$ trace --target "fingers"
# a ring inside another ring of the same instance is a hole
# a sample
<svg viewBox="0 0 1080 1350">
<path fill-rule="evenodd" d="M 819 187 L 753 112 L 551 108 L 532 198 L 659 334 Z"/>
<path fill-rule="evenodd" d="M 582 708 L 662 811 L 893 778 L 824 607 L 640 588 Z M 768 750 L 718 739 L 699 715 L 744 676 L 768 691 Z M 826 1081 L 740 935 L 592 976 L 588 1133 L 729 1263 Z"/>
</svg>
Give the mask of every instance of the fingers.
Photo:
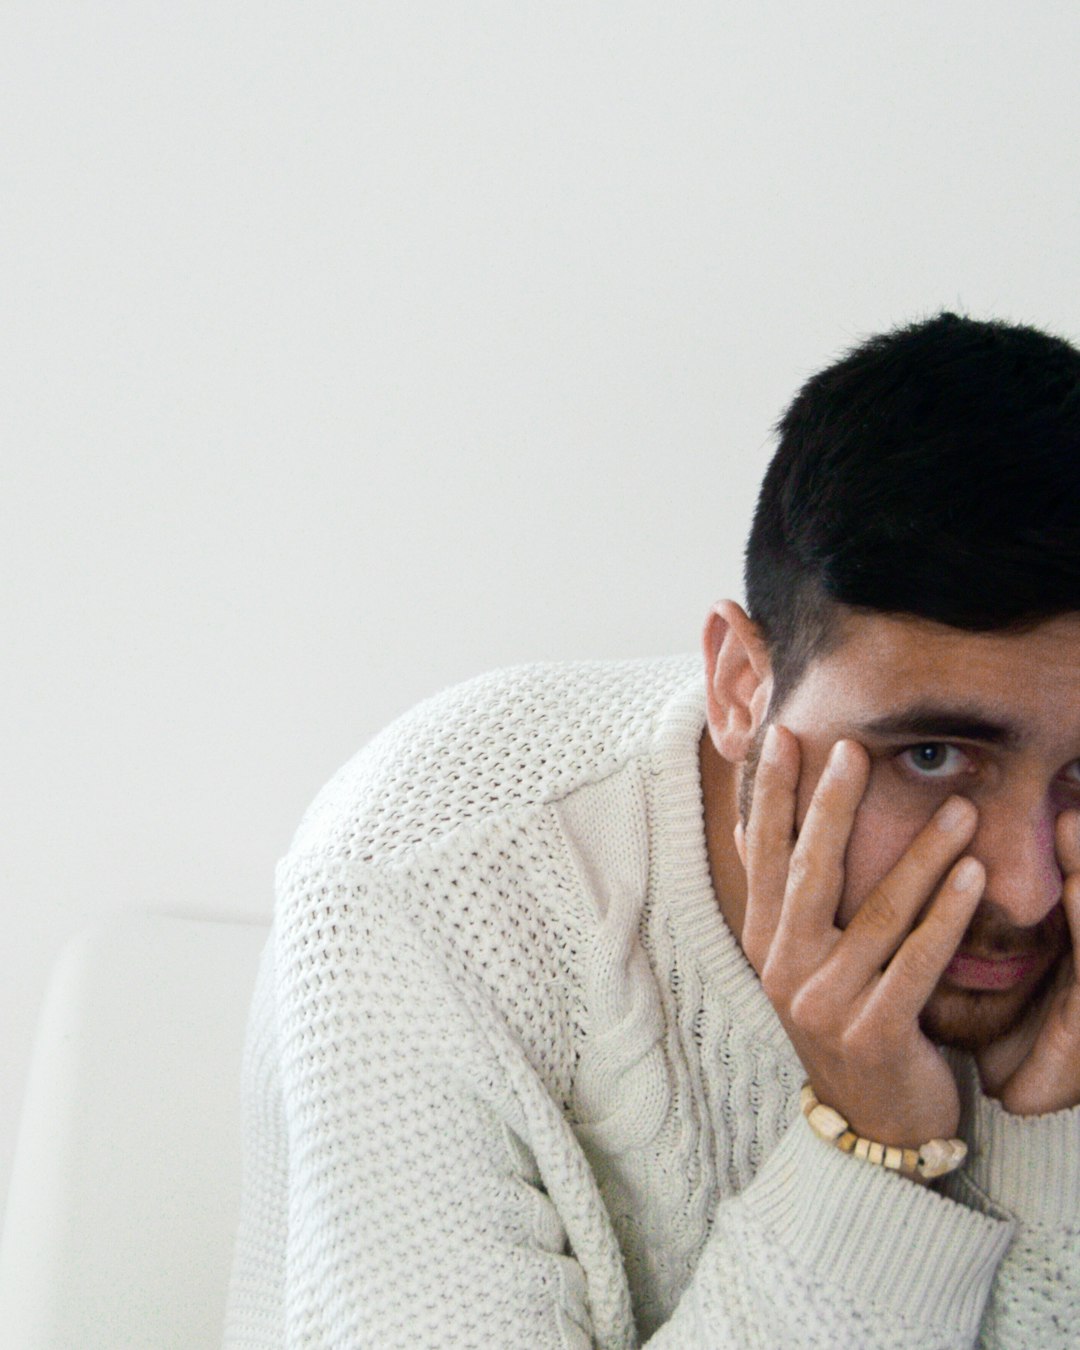
<svg viewBox="0 0 1080 1350">
<path fill-rule="evenodd" d="M 798 740 L 783 727 L 773 726 L 767 735 L 757 776 L 746 840 L 749 897 L 741 945 L 760 974 L 767 960 L 784 968 L 789 978 L 799 978 L 822 962 L 835 940 L 834 919 L 843 888 L 845 853 L 856 813 L 869 777 L 869 758 L 861 746 L 851 741 L 836 742 L 816 786 L 795 842 L 796 804 L 801 757 Z"/>
<path fill-rule="evenodd" d="M 798 740 L 784 728 L 773 723 L 766 733 L 753 787 L 752 805 L 740 848 L 747 874 L 748 898 L 741 940 L 744 951 L 759 973 L 768 953 L 780 917 L 793 845 L 796 798 L 801 758 Z"/>
<path fill-rule="evenodd" d="M 907 935 L 886 967 L 868 1003 L 867 1012 L 872 1017 L 880 1010 L 886 1010 L 889 1018 L 912 1019 L 918 1017 L 957 949 L 981 899 L 986 879 L 985 868 L 973 857 L 964 857 L 950 869 L 934 900 L 917 926 Z"/>
<path fill-rule="evenodd" d="M 1075 1107 L 1080 1101 L 1080 867 L 1080 813 L 1072 809 L 1059 814 L 1055 827 L 1057 858 L 1063 877 L 1062 904 L 1072 943 L 1071 956 L 1061 957 L 1039 1002 L 1020 1026 L 978 1054 L 979 1070 L 989 1088 L 1008 1113 L 1020 1116 L 1042 1115 Z"/>
<path fill-rule="evenodd" d="M 934 896 L 926 917 L 941 908 L 964 911 L 969 886 L 955 886 L 957 876 L 971 885 L 982 881 L 969 869 L 954 869 L 945 885 L 937 889 L 945 871 L 973 837 L 978 815 L 971 801 L 954 795 L 943 804 L 894 865 L 868 894 L 848 925 L 836 951 L 848 979 L 852 981 L 851 992 L 862 988 L 873 974 L 879 971 L 905 940 L 919 914 Z"/>
<path fill-rule="evenodd" d="M 798 834 L 794 839 L 800 758 L 799 741 L 783 727 L 773 726 L 764 743 L 746 831 L 737 841 L 748 875 L 748 899 L 741 943 L 748 957 L 778 998 L 789 999 L 802 989 L 812 1002 L 819 987 L 834 1008 L 866 996 L 887 964 L 892 972 L 887 988 L 896 988 L 906 1010 L 920 1011 L 955 951 L 978 903 L 986 876 L 973 859 L 957 860 L 974 835 L 978 815 L 970 800 L 951 797 L 914 839 L 897 862 L 867 896 L 842 934 L 836 926 L 837 913 L 845 888 L 845 859 L 855 820 L 869 780 L 870 758 L 855 741 L 837 741 L 816 785 Z M 1080 878 L 1080 828 L 1074 846 Z M 1078 888 L 1078 929 L 1080 925 L 1080 892 Z"/>
<path fill-rule="evenodd" d="M 1062 901 L 1072 940 L 1072 959 L 1076 982 L 1080 985 L 1080 811 L 1066 811 L 1059 815 L 1056 822 L 1055 833 L 1058 859 L 1063 875 Z"/>
<path fill-rule="evenodd" d="M 817 781 L 795 839 L 801 757 L 799 742 L 785 729 L 774 726 L 765 742 L 745 831 L 735 839 L 747 872 L 748 892 L 741 943 L 813 1083 L 826 1085 L 831 1103 L 861 1113 L 869 1137 L 902 1141 L 955 1129 L 959 1104 L 951 1071 L 921 1031 L 917 1017 L 961 940 L 986 882 L 982 866 L 969 857 L 956 861 L 975 833 L 975 807 L 959 798 L 919 833 L 843 930 L 836 921 L 846 895 L 845 864 L 858 812 L 870 780 L 871 757 L 856 741 L 838 741 Z"/>
<path fill-rule="evenodd" d="M 821 937 L 827 935 L 831 947 L 835 917 L 844 887 L 844 859 L 858 808 L 866 789 L 871 764 L 865 750 L 855 742 L 840 740 L 832 748 L 826 766 L 816 786 L 791 857 L 787 900 L 782 917 L 783 938 L 808 951 L 819 948 Z"/>
<path fill-rule="evenodd" d="M 1062 812 L 1057 818 L 1055 829 L 1055 839 L 1059 863 L 1065 878 L 1080 871 L 1080 812 L 1072 810 Z"/>
</svg>

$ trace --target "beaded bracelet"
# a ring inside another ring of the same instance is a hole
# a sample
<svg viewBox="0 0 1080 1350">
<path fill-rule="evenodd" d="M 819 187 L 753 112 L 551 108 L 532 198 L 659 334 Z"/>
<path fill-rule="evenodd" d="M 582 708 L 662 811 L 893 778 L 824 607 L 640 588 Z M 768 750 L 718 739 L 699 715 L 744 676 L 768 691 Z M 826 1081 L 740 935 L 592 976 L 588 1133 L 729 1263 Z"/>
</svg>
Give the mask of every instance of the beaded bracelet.
<svg viewBox="0 0 1080 1350">
<path fill-rule="evenodd" d="M 918 1149 L 889 1146 L 858 1136 L 849 1129 L 848 1122 L 833 1109 L 819 1102 L 809 1082 L 801 1090 L 800 1103 L 802 1111 L 811 1127 L 819 1138 L 866 1161 L 910 1176 L 918 1175 L 925 1179 L 932 1179 L 950 1173 L 961 1166 L 967 1156 L 967 1146 L 962 1139 L 932 1139 Z"/>
</svg>

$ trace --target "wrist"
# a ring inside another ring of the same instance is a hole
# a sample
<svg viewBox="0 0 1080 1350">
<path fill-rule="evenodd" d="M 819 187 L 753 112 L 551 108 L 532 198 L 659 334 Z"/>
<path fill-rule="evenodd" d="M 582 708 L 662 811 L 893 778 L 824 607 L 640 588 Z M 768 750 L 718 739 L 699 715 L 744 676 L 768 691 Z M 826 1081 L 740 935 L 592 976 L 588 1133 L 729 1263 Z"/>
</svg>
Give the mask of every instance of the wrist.
<svg viewBox="0 0 1080 1350">
<path fill-rule="evenodd" d="M 860 1165 L 817 1138 L 802 1119 L 796 1118 L 739 1200 L 777 1243 L 815 1273 L 820 1284 L 845 1289 L 857 1300 L 873 1299 L 874 1307 L 892 1307 L 908 1318 L 915 1307 L 929 1320 L 955 1324 L 948 1344 L 973 1345 L 986 1294 L 1012 1231 L 1009 1223 L 948 1200 L 930 1187 L 906 1184 L 900 1174 L 879 1167 Z"/>
<path fill-rule="evenodd" d="M 819 1101 L 808 1081 L 801 1090 L 800 1103 L 803 1114 L 814 1133 L 825 1142 L 861 1160 L 911 1178 L 928 1182 L 954 1171 L 962 1165 L 967 1155 L 967 1145 L 959 1138 L 927 1140 L 917 1147 L 888 1145 L 857 1135 L 837 1111 Z"/>
</svg>

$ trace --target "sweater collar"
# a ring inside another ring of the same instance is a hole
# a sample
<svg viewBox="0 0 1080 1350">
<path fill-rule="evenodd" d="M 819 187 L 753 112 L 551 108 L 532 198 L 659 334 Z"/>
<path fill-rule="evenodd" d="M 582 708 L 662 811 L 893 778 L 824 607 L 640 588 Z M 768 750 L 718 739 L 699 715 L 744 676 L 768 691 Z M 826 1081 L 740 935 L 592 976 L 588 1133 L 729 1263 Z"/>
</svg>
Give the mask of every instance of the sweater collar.
<svg viewBox="0 0 1080 1350">
<path fill-rule="evenodd" d="M 705 690 L 703 676 L 699 673 L 670 699 L 659 720 L 652 755 L 651 796 L 654 810 L 652 871 L 657 895 L 666 897 L 673 929 L 680 947 L 696 961 L 706 982 L 722 987 L 726 1000 L 737 1006 L 739 1023 L 753 1039 L 764 1040 L 791 1054 L 792 1046 L 751 965 L 722 916 L 713 888 L 708 862 L 699 761 L 699 742 L 705 726 Z"/>
</svg>

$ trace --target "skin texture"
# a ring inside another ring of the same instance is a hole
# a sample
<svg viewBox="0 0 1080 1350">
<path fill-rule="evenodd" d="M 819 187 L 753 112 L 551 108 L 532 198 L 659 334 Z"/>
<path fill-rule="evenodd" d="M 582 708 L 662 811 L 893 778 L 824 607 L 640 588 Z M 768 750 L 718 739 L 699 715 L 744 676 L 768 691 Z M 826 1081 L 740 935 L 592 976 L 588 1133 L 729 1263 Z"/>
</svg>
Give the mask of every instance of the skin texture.
<svg viewBox="0 0 1080 1350">
<path fill-rule="evenodd" d="M 704 635 L 709 719 L 700 757 L 710 863 L 720 909 L 759 975 L 818 1093 L 867 1137 L 908 1146 L 955 1133 L 960 1113 L 955 1084 L 936 1044 L 956 1044 L 975 1051 L 986 1088 L 1016 1114 L 1036 1114 L 1080 1103 L 1080 988 L 1074 955 L 1080 918 L 1080 615 L 1063 616 L 1020 634 L 970 634 L 920 620 L 846 612 L 840 645 L 812 664 L 780 710 L 768 710 L 772 674 L 762 636 L 737 604 L 726 600 L 710 615 Z M 936 823 L 952 802 L 951 829 Z"/>
</svg>

